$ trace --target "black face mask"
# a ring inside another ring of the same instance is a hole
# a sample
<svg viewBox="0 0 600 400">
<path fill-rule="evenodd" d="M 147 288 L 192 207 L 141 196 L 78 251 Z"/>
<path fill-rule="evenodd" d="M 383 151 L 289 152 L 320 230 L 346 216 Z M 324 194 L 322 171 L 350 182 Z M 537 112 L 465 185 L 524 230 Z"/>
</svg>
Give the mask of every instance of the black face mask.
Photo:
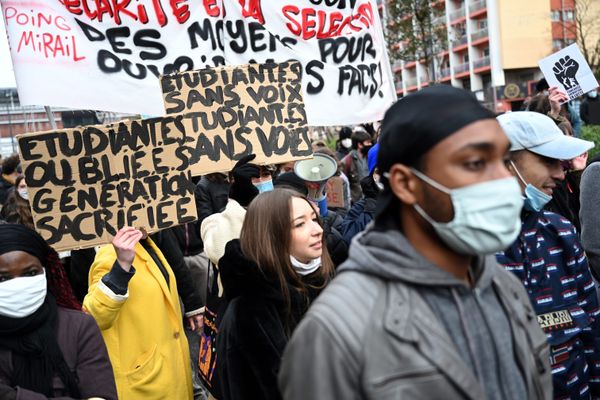
<svg viewBox="0 0 600 400">
<path fill-rule="evenodd" d="M 363 145 L 363 146 L 360 150 L 363 155 L 364 156 L 368 156 L 368 155 L 369 150 L 374 146 L 370 145 Z"/>
</svg>

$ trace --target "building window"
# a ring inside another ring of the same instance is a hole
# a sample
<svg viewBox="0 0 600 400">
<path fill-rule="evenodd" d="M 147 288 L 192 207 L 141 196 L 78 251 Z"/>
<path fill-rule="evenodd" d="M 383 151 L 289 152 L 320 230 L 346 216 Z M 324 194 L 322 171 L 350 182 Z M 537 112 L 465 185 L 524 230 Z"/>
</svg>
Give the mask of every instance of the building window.
<svg viewBox="0 0 600 400">
<path fill-rule="evenodd" d="M 573 21 L 575 17 L 575 15 L 574 10 L 564 10 L 563 13 L 563 20 L 566 21 Z"/>
<path fill-rule="evenodd" d="M 483 57 L 489 57 L 490 52 L 489 49 L 490 48 L 484 48 L 482 52 L 483 53 Z"/>
<path fill-rule="evenodd" d="M 480 30 L 486 29 L 488 25 L 488 23 L 487 19 L 484 19 L 477 22 L 477 28 Z"/>
<path fill-rule="evenodd" d="M 464 63 L 468 63 L 469 61 L 469 55 L 467 54 L 465 54 L 463 60 Z"/>
<path fill-rule="evenodd" d="M 561 39 L 554 39 L 553 42 L 553 49 L 555 50 L 559 50 L 563 48 L 564 46 L 564 41 Z"/>
<path fill-rule="evenodd" d="M 561 21 L 561 11 L 559 10 L 554 10 L 552 11 L 551 12 L 551 20 L 554 21 Z"/>
</svg>

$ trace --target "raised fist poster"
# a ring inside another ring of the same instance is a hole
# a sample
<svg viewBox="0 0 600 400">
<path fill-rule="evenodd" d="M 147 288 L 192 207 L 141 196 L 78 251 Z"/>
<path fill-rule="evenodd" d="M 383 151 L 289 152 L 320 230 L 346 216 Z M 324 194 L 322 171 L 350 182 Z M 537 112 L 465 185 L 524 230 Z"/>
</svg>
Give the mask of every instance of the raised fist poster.
<svg viewBox="0 0 600 400">
<path fill-rule="evenodd" d="M 20 100 L 23 105 L 49 105 L 159 116 L 165 114 L 159 79 L 161 75 L 227 65 L 299 61 L 302 66 L 302 90 L 308 123 L 317 126 L 351 124 L 379 120 L 396 96 L 376 0 L 123 0 L 34 0 L 30 1 L 0 0 L 7 29 Z"/>
<path fill-rule="evenodd" d="M 592 71 L 580 50 L 575 43 L 541 60 L 539 65 L 550 87 L 556 86 L 561 90 L 568 95 L 570 101 L 598 87 L 598 83 Z"/>
</svg>

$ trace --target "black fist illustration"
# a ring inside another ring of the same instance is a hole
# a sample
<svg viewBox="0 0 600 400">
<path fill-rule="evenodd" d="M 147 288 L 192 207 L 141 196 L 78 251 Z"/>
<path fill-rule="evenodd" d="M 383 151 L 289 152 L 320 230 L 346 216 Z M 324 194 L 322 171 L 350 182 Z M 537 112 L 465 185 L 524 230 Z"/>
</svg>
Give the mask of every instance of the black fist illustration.
<svg viewBox="0 0 600 400">
<path fill-rule="evenodd" d="M 578 62 L 572 59 L 568 55 L 555 63 L 553 70 L 554 73 L 559 82 L 561 82 L 565 89 L 569 90 L 578 86 L 579 84 L 576 78 L 576 74 L 579 68 Z"/>
</svg>

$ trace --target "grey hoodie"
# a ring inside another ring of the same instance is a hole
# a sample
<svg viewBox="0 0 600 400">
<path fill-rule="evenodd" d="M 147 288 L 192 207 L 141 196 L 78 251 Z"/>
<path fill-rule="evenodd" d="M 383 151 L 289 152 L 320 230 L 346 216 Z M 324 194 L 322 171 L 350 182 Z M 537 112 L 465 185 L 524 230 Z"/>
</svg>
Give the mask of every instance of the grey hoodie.
<svg viewBox="0 0 600 400">
<path fill-rule="evenodd" d="M 472 288 L 431 263 L 418 253 L 398 230 L 382 232 L 368 230 L 353 240 L 348 261 L 337 270 L 339 274 L 315 302 L 295 332 L 285 352 L 279 377 L 280 389 L 285 399 L 421 399 L 550 399 L 552 389 L 546 339 L 538 325 L 527 295 L 520 282 L 497 265 L 493 256 L 475 260 L 471 273 L 476 286 Z"/>
</svg>

